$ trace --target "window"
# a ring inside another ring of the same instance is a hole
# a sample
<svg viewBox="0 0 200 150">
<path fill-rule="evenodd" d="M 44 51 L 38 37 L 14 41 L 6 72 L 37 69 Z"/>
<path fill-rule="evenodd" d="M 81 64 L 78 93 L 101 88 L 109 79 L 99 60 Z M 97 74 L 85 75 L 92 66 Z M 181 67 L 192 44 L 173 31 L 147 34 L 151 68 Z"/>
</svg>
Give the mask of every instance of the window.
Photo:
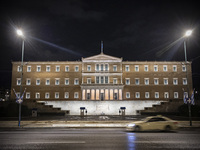
<svg viewBox="0 0 200 150">
<path fill-rule="evenodd" d="M 58 99 L 59 97 L 59 92 L 55 92 L 55 98 Z"/>
<path fill-rule="evenodd" d="M 109 82 L 109 77 L 107 76 L 96 76 L 96 82 L 94 83 L 99 84 L 100 83 L 101 84 L 105 84 L 103 83 L 108 84 Z"/>
<path fill-rule="evenodd" d="M 30 99 L 30 92 L 26 92 L 26 99 Z"/>
<path fill-rule="evenodd" d="M 101 84 L 105 83 L 104 82 L 104 77 L 103 76 L 99 77 L 101 78 Z"/>
<path fill-rule="evenodd" d="M 50 79 L 46 79 L 46 85 L 50 85 Z"/>
<path fill-rule="evenodd" d="M 164 92 L 164 98 L 169 98 L 169 93 L 168 92 Z"/>
<path fill-rule="evenodd" d="M 150 96 L 149 92 L 145 92 L 145 98 L 149 98 Z"/>
<path fill-rule="evenodd" d="M 87 65 L 87 71 L 91 71 L 91 65 Z"/>
<path fill-rule="evenodd" d="M 69 78 L 65 78 L 65 85 L 69 85 Z"/>
<path fill-rule="evenodd" d="M 79 93 L 77 92 L 74 93 L 74 98 L 79 98 Z"/>
<path fill-rule="evenodd" d="M 173 72 L 177 72 L 177 65 L 173 65 Z"/>
<path fill-rule="evenodd" d="M 126 78 L 125 81 L 126 85 L 130 85 L 130 78 Z"/>
<path fill-rule="evenodd" d="M 137 65 L 135 65 L 135 71 L 138 72 L 139 72 L 139 66 Z"/>
<path fill-rule="evenodd" d="M 69 72 L 69 66 L 65 66 L 65 72 Z"/>
<path fill-rule="evenodd" d="M 17 83 L 15 84 L 20 85 L 21 85 L 21 78 L 17 78 Z"/>
<path fill-rule="evenodd" d="M 135 84 L 138 85 L 140 84 L 140 81 L 137 77 L 135 80 Z"/>
<path fill-rule="evenodd" d="M 31 79 L 26 79 L 26 85 L 31 85 Z"/>
<path fill-rule="evenodd" d="M 178 98 L 179 96 L 178 97 L 178 92 L 174 92 L 174 98 Z"/>
<path fill-rule="evenodd" d="M 99 64 L 96 64 L 96 71 L 99 71 Z"/>
<path fill-rule="evenodd" d="M 113 78 L 113 84 L 117 84 L 117 78 Z"/>
<path fill-rule="evenodd" d="M 37 99 L 41 98 L 40 97 L 40 93 L 38 92 L 36 92 L 35 97 Z"/>
<path fill-rule="evenodd" d="M 130 92 L 126 92 L 126 98 L 130 98 Z"/>
<path fill-rule="evenodd" d="M 104 69 L 104 65 L 102 63 L 101 65 L 101 71 L 105 70 Z"/>
<path fill-rule="evenodd" d="M 91 78 L 87 78 L 87 84 L 91 84 Z"/>
<path fill-rule="evenodd" d="M 168 78 L 164 78 L 164 85 L 168 85 Z"/>
<path fill-rule="evenodd" d="M 187 85 L 187 78 L 183 78 L 183 85 Z"/>
<path fill-rule="evenodd" d="M 144 67 L 144 71 L 147 72 L 148 70 L 148 65 L 145 65 Z"/>
<path fill-rule="evenodd" d="M 155 98 L 159 98 L 159 92 L 155 92 Z"/>
<path fill-rule="evenodd" d="M 130 71 L 129 66 L 130 65 L 125 65 L 125 70 L 126 72 Z"/>
<path fill-rule="evenodd" d="M 56 70 L 54 71 L 59 72 L 60 72 L 60 66 L 56 66 Z"/>
<path fill-rule="evenodd" d="M 168 71 L 167 66 L 168 65 L 163 65 L 163 70 L 164 72 Z"/>
<path fill-rule="evenodd" d="M 117 71 L 117 65 L 113 65 L 113 71 Z"/>
<path fill-rule="evenodd" d="M 79 84 L 79 80 L 80 79 L 76 78 L 74 80 L 74 85 L 78 85 Z"/>
<path fill-rule="evenodd" d="M 108 79 L 109 80 L 107 75 L 106 77 L 105 75 L 105 83 L 108 84 L 109 83 Z"/>
<path fill-rule="evenodd" d="M 109 67 L 108 64 L 105 64 L 105 71 L 109 71 Z"/>
<path fill-rule="evenodd" d="M 45 95 L 45 99 L 49 99 L 50 97 L 50 96 L 49 92 L 46 92 Z"/>
<path fill-rule="evenodd" d="M 136 98 L 140 98 L 140 92 L 136 92 L 135 95 Z"/>
<path fill-rule="evenodd" d="M 41 72 L 41 66 L 37 66 L 36 69 L 37 72 Z"/>
<path fill-rule="evenodd" d="M 149 78 L 146 78 L 144 79 L 145 85 L 149 85 Z"/>
<path fill-rule="evenodd" d="M 79 66 L 75 66 L 75 72 L 78 72 L 79 70 Z"/>
<path fill-rule="evenodd" d="M 182 65 L 182 71 L 185 72 L 186 72 L 186 65 Z"/>
<path fill-rule="evenodd" d="M 46 66 L 46 72 L 50 72 L 50 68 L 51 70 L 50 66 Z"/>
<path fill-rule="evenodd" d="M 22 71 L 21 66 L 17 66 L 17 72 L 21 72 Z"/>
<path fill-rule="evenodd" d="M 173 80 L 173 85 L 178 85 L 178 80 L 179 79 L 175 78 Z"/>
<path fill-rule="evenodd" d="M 158 65 L 154 65 L 154 71 L 157 72 L 158 70 Z"/>
<path fill-rule="evenodd" d="M 96 83 L 99 84 L 99 76 L 96 76 Z"/>
<path fill-rule="evenodd" d="M 65 92 L 65 98 L 69 98 L 69 92 Z"/>
<path fill-rule="evenodd" d="M 36 85 L 40 85 L 40 79 L 36 79 Z"/>
<path fill-rule="evenodd" d="M 158 78 L 154 78 L 154 85 L 159 85 L 159 79 Z"/>
<path fill-rule="evenodd" d="M 27 66 L 27 72 L 31 72 L 31 66 Z"/>
<path fill-rule="evenodd" d="M 59 85 L 60 83 L 60 79 L 58 78 L 56 79 L 55 80 L 55 85 Z"/>
</svg>

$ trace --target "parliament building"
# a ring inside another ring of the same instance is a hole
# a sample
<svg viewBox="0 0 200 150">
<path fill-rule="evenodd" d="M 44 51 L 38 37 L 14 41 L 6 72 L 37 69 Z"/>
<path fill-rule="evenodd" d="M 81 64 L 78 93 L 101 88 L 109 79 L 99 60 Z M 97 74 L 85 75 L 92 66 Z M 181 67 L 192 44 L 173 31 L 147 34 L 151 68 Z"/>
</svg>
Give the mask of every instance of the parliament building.
<svg viewBox="0 0 200 150">
<path fill-rule="evenodd" d="M 126 115 L 136 115 L 138 110 L 142 110 L 146 107 L 152 107 L 152 105 L 158 105 L 166 101 L 174 101 L 183 99 L 184 92 L 188 92 L 192 93 L 192 77 L 191 62 L 169 61 L 123 61 L 123 59 L 107 55 L 102 52 L 100 54 L 82 59 L 81 61 L 58 61 L 32 62 L 23 62 L 23 78 L 21 82 L 21 62 L 12 62 L 12 85 L 11 89 L 15 90 L 18 95 L 20 95 L 20 86 L 27 89 L 24 95 L 24 101 L 34 100 L 44 102 L 55 107 L 59 107 L 63 110 L 67 110 L 71 116 L 80 114 L 80 109 L 87 109 L 88 115 L 96 115 L 103 113 L 110 115 L 117 115 L 120 109 L 126 109 Z M 11 98 L 15 100 L 15 94 L 12 90 Z"/>
</svg>

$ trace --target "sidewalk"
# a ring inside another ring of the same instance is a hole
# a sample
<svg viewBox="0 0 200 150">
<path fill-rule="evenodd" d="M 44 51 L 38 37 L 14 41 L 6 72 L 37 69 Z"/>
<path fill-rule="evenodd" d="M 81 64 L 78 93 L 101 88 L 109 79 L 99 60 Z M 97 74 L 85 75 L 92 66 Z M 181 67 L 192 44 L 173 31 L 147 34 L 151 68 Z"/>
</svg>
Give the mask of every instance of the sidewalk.
<svg viewBox="0 0 200 150">
<path fill-rule="evenodd" d="M 34 121 L 21 121 L 21 128 L 46 128 L 63 127 L 80 128 L 90 127 L 91 128 L 95 127 L 99 128 L 104 127 L 112 127 L 122 128 L 126 127 L 127 124 L 131 122 L 129 121 L 48 121 L 50 120 L 42 121 L 36 121 L 32 120 Z M 200 128 L 200 121 L 194 121 L 192 122 L 192 126 L 189 126 L 189 121 L 179 121 L 179 127 L 182 128 Z M 18 126 L 18 121 L 0 121 L 0 128 L 17 128 Z"/>
<path fill-rule="evenodd" d="M 53 116 L 27 117 L 23 117 L 21 120 L 21 128 L 44 128 L 65 127 L 79 128 L 87 127 L 98 127 L 96 128 L 105 127 L 115 127 L 122 128 L 126 127 L 127 124 L 131 122 L 140 120 L 143 118 L 148 117 L 144 115 L 130 116 L 111 116 L 101 115 L 99 116 L 83 116 L 85 117 L 77 116 Z M 180 128 L 200 128 L 200 118 L 192 118 L 192 126 L 189 125 L 188 117 L 172 116 L 168 116 L 168 117 L 174 120 L 178 120 Z M 1 116 L 0 121 L 0 128 L 18 128 L 18 119 L 17 117 L 13 118 L 2 118 Z"/>
</svg>

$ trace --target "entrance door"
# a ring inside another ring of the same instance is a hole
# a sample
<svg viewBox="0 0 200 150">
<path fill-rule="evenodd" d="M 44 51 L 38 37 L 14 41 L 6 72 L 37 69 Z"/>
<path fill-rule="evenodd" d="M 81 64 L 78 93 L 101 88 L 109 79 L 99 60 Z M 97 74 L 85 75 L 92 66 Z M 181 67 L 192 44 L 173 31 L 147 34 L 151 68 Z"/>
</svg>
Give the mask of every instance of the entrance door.
<svg viewBox="0 0 200 150">
<path fill-rule="evenodd" d="M 90 93 L 87 93 L 87 98 L 89 101 L 90 97 Z"/>
<path fill-rule="evenodd" d="M 118 98 L 118 94 L 116 93 L 114 93 L 114 99 L 117 100 Z"/>
<path fill-rule="evenodd" d="M 100 93 L 100 96 L 101 100 L 104 100 L 104 93 Z"/>
</svg>

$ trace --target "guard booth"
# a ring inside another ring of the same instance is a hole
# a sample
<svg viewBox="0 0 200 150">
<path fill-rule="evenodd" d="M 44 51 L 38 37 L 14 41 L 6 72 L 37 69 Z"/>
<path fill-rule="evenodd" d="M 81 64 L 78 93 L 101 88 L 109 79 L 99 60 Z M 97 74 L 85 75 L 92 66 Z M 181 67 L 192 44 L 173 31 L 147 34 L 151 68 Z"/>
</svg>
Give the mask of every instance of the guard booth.
<svg viewBox="0 0 200 150">
<path fill-rule="evenodd" d="M 84 107 L 80 107 L 80 116 L 88 115 L 87 114 L 87 109 Z"/>
<path fill-rule="evenodd" d="M 32 117 L 37 117 L 37 108 L 33 108 L 32 111 Z"/>
<path fill-rule="evenodd" d="M 125 113 L 126 107 L 120 107 L 119 111 L 119 115 L 125 116 Z"/>
</svg>

